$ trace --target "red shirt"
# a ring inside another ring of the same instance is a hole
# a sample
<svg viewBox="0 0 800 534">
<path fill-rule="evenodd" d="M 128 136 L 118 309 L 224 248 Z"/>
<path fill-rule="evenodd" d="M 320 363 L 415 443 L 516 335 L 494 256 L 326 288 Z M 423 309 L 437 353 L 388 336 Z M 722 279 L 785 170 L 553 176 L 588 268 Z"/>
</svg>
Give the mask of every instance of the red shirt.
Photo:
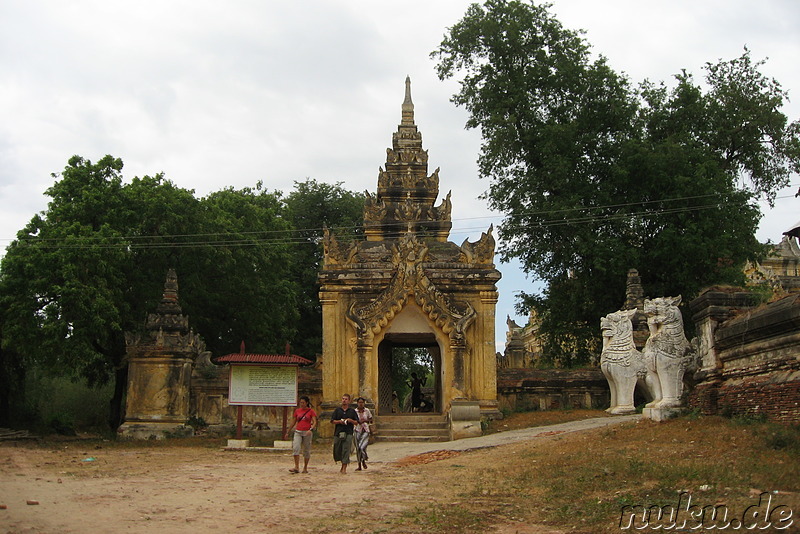
<svg viewBox="0 0 800 534">
<path fill-rule="evenodd" d="M 297 423 L 296 426 L 296 430 L 307 431 L 311 429 L 312 419 L 318 416 L 312 408 L 301 409 L 303 408 L 297 408 L 294 413 L 294 417 Z"/>
</svg>

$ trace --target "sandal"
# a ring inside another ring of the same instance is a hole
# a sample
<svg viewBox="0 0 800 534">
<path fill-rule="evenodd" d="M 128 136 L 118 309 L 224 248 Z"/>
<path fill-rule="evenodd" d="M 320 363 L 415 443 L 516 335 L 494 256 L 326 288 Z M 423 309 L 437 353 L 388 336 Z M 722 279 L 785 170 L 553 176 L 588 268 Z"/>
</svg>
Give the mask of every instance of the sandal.
<svg viewBox="0 0 800 534">
<path fill-rule="evenodd" d="M 299 470 L 297 469 L 289 469 L 289 472 L 293 474 L 295 474 L 299 473 Z"/>
</svg>

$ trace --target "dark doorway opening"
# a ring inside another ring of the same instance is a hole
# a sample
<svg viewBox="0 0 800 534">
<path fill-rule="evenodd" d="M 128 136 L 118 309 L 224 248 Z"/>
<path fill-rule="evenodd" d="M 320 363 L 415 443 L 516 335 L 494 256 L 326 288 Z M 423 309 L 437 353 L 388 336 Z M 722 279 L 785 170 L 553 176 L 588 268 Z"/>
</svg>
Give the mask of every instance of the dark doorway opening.
<svg viewBox="0 0 800 534">
<path fill-rule="evenodd" d="M 379 414 L 410 413 L 411 388 L 409 384 L 412 371 L 425 380 L 425 384 L 422 388 L 423 398 L 428 405 L 426 411 L 441 412 L 441 351 L 433 333 L 398 333 L 387 335 L 378 347 L 378 399 L 377 406 Z"/>
</svg>

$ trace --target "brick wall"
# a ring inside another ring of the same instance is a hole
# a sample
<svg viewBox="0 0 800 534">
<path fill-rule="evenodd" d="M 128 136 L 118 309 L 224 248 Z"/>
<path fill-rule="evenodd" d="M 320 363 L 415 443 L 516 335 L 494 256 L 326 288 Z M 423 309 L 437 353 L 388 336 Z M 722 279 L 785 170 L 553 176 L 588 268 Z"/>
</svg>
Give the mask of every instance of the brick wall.
<svg viewBox="0 0 800 534">
<path fill-rule="evenodd" d="M 734 416 L 760 416 L 772 421 L 784 423 L 800 423 L 800 294 L 793 294 L 767 305 L 742 307 L 743 294 L 708 293 L 700 296 L 690 304 L 698 330 L 703 338 L 700 344 L 703 367 L 695 376 L 697 383 L 687 396 L 687 406 L 708 415 L 715 414 Z"/>
<path fill-rule="evenodd" d="M 497 369 L 497 389 L 499 409 L 512 411 L 547 410 L 579 408 L 608 408 L 610 399 L 610 394 L 607 382 L 599 368 L 566 370 L 562 369 L 545 370 L 525 368 Z"/>
<path fill-rule="evenodd" d="M 772 421 L 784 423 L 800 423 L 800 378 L 795 374 L 780 377 L 766 375 L 750 377 L 738 380 L 701 383 L 690 393 L 687 402 L 690 408 L 694 408 L 707 415 L 716 414 L 731 416 L 762 416 Z M 787 379 L 775 383 L 774 379 Z"/>
</svg>

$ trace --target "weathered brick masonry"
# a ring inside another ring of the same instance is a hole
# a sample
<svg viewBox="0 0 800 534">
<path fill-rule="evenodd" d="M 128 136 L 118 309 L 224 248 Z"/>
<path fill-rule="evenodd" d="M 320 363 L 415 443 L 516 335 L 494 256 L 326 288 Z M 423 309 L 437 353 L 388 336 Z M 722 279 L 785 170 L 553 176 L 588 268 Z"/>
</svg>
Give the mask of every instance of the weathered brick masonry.
<svg viewBox="0 0 800 534">
<path fill-rule="evenodd" d="M 599 368 L 583 369 L 556 369 L 544 370 L 525 368 L 498 369 L 497 386 L 500 408 L 512 411 L 565 409 L 576 408 L 607 408 L 609 404 L 609 389 L 605 378 Z"/>
<path fill-rule="evenodd" d="M 702 368 L 696 375 L 697 385 L 689 394 L 687 404 L 705 414 L 746 415 L 765 416 L 770 420 L 787 423 L 800 422 L 800 294 L 793 294 L 772 303 L 756 307 L 752 295 L 746 292 L 726 292 L 709 290 L 689 304 L 699 331 Z"/>
</svg>

